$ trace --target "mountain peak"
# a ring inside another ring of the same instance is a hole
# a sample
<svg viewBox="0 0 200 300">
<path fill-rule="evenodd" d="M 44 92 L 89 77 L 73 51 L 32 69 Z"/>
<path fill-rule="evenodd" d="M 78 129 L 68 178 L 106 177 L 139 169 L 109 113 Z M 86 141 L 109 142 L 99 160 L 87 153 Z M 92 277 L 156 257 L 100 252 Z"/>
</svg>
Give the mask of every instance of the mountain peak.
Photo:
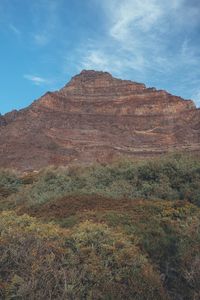
<svg viewBox="0 0 200 300">
<path fill-rule="evenodd" d="M 113 77 L 110 73 L 101 71 L 91 70 L 82 70 L 80 73 L 72 77 L 70 81 L 61 89 L 61 92 L 65 92 L 67 89 L 67 91 L 81 88 L 101 87 L 113 85 L 114 84 L 115 86 L 119 80 L 120 82 L 120 80 Z"/>
<path fill-rule="evenodd" d="M 61 92 L 63 92 L 76 89 L 84 88 L 95 88 L 96 90 L 101 89 L 103 89 L 108 88 L 111 92 L 113 88 L 115 89 L 121 88 L 119 87 L 124 86 L 126 90 L 126 86 L 131 85 L 133 90 L 138 89 L 145 89 L 146 87 L 144 84 L 135 82 L 128 80 L 123 80 L 113 77 L 110 73 L 102 71 L 90 70 L 82 70 L 79 74 L 72 77 L 71 81 L 66 84 L 62 90 L 61 88 Z"/>
<path fill-rule="evenodd" d="M 101 71 L 91 70 L 82 70 L 79 74 L 75 75 L 70 82 L 84 82 L 98 80 L 110 80 L 114 79 L 110 73 Z"/>
<path fill-rule="evenodd" d="M 60 90 L 55 92 L 49 92 L 36 101 L 28 108 L 0 117 L 0 142 L 1 146 L 0 157 L 0 167 L 13 167 L 23 170 L 31 168 L 36 169 L 50 165 L 87 164 L 93 162 L 106 162 L 126 156 L 131 157 L 150 157 L 176 150 L 182 151 L 199 152 L 200 148 L 199 138 L 200 134 L 200 110 L 196 109 L 192 101 L 185 101 L 181 98 L 170 94 L 165 91 L 148 88 L 143 84 L 127 80 L 117 79 L 107 72 L 91 70 L 84 70 L 79 74 L 74 76 L 68 84 Z"/>
<path fill-rule="evenodd" d="M 103 76 L 107 76 L 112 77 L 112 75 L 108 72 L 93 70 L 88 70 L 84 69 L 80 72 L 81 73 L 75 76 L 96 76 L 94 77 Z"/>
</svg>

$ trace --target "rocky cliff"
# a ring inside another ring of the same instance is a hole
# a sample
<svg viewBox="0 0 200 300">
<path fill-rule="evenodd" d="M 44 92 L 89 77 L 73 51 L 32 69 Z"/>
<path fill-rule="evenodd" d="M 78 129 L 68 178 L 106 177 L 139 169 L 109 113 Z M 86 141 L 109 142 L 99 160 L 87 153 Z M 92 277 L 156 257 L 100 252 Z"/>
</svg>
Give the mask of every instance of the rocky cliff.
<svg viewBox="0 0 200 300">
<path fill-rule="evenodd" d="M 106 72 L 88 71 L 84 70 L 67 84 L 59 91 L 47 93 L 28 107 L 19 111 L 13 111 L 3 116 L 0 115 L 0 167 L 11 167 L 23 170 L 36 169 L 52 164 L 57 165 L 65 165 L 71 163 L 89 163 L 95 161 L 110 161 L 115 158 L 123 156 L 138 157 L 149 157 L 176 150 L 195 152 L 200 152 L 200 112 L 191 100 L 184 100 L 165 91 L 147 87 L 143 84 L 130 81 L 113 78 L 111 74 Z"/>
</svg>

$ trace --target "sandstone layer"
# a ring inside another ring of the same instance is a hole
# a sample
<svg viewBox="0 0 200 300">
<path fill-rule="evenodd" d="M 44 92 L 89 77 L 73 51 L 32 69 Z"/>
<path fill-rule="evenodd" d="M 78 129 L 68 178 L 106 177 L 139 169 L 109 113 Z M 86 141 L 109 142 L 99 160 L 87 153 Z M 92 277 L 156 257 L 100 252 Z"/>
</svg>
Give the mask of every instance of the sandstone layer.
<svg viewBox="0 0 200 300">
<path fill-rule="evenodd" d="M 193 101 L 174 96 L 165 91 L 147 87 L 143 84 L 130 81 L 113 78 L 111 74 L 106 72 L 88 71 L 84 70 L 61 89 L 55 92 L 48 92 L 25 109 L 18 111 L 13 111 L 3 116 L 0 115 L 0 167 L 16 168 L 22 170 L 34 170 L 50 165 L 66 165 L 74 163 L 108 162 L 119 157 L 149 157 L 173 151 L 179 151 L 200 152 L 200 110 L 195 107 Z"/>
</svg>

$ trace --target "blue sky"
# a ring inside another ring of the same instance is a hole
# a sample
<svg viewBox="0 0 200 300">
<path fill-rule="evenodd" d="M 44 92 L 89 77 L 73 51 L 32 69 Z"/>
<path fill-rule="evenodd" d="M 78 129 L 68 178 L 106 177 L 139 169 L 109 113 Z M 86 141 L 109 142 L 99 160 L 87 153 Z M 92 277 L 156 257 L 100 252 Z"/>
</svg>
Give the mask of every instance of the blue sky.
<svg viewBox="0 0 200 300">
<path fill-rule="evenodd" d="M 83 69 L 93 69 L 111 72 L 114 76 L 144 83 L 148 86 L 154 86 L 160 89 L 165 89 L 172 93 L 186 98 L 195 100 L 196 105 L 200 107 L 200 0 L 194 0 L 56 0 L 0 0 L 0 112 L 3 114 L 13 109 L 19 109 L 28 105 L 48 90 L 55 90 L 61 88 L 74 75 L 78 73 Z"/>
</svg>

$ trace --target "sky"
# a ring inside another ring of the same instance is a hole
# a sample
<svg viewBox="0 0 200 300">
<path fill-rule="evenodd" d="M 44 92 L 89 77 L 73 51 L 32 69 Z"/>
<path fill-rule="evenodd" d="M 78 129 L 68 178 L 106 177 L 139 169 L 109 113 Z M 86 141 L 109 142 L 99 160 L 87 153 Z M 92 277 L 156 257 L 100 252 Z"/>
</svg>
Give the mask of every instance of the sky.
<svg viewBox="0 0 200 300">
<path fill-rule="evenodd" d="M 14 109 L 20 109 L 28 105 L 46 92 L 59 89 L 83 69 L 91 69 L 111 72 L 113 76 L 123 79 L 127 79 L 144 83 L 148 86 L 166 90 L 173 94 L 178 95 L 186 99 L 193 99 L 198 107 L 200 107 L 200 0 L 194 0 L 56 0 L 0 0 L 0 113 L 3 114 Z"/>
</svg>

